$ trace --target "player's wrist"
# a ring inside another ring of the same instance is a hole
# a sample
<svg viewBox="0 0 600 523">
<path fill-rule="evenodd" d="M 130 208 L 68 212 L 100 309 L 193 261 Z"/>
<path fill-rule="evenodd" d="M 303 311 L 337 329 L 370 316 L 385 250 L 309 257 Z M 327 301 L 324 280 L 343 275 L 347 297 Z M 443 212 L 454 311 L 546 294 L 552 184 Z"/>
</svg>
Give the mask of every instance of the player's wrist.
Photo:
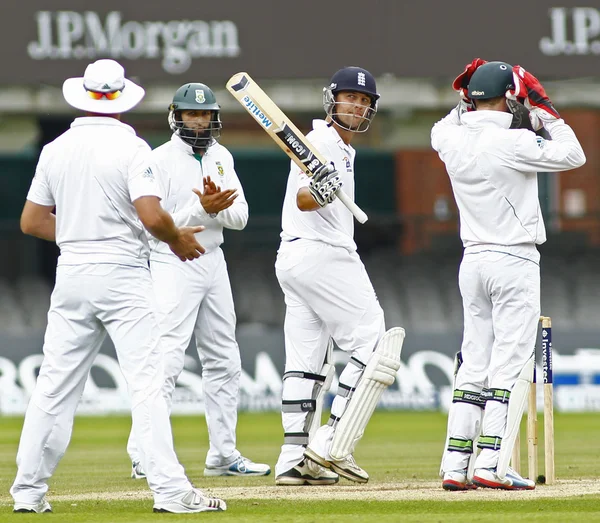
<svg viewBox="0 0 600 523">
<path fill-rule="evenodd" d="M 209 217 L 211 217 L 209 211 L 202 205 L 201 201 L 197 201 L 194 206 L 194 209 L 193 214 L 196 219 L 200 221 L 205 220 Z"/>
</svg>

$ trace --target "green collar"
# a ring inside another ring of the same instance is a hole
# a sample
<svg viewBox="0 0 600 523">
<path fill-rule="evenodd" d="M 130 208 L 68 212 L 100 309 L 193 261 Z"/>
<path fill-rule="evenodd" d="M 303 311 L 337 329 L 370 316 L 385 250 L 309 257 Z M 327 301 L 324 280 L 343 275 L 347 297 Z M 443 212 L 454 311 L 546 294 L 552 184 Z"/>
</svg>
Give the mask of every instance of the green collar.
<svg viewBox="0 0 600 523">
<path fill-rule="evenodd" d="M 193 153 L 193 155 L 196 159 L 197 160 L 200 162 L 201 165 L 202 161 L 203 156 L 199 154 L 195 153 Z"/>
</svg>

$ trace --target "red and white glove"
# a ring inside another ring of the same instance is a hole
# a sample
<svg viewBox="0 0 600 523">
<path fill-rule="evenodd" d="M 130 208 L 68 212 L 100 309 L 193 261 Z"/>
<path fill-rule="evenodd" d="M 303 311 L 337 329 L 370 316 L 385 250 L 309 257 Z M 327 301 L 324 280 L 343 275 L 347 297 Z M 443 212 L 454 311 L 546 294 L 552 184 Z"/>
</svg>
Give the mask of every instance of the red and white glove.
<svg viewBox="0 0 600 523">
<path fill-rule="evenodd" d="M 524 105 L 530 110 L 530 119 L 533 127 L 536 131 L 546 124 L 554 122 L 560 119 L 560 115 L 553 106 L 543 87 L 537 78 L 527 71 L 522 67 L 517 65 L 513 67 L 513 73 L 522 80 L 526 90 L 527 98 Z"/>
<path fill-rule="evenodd" d="M 528 90 L 523 80 L 517 73 L 513 66 L 513 82 L 515 86 L 514 89 L 507 90 L 505 94 L 507 99 L 516 101 L 520 103 L 524 104 L 527 99 L 528 94 Z"/>
<path fill-rule="evenodd" d="M 471 63 L 466 65 L 463 72 L 455 78 L 452 85 L 453 89 L 459 93 L 461 100 L 468 104 L 472 103 L 471 99 L 468 96 L 468 87 L 471 77 L 478 67 L 488 62 L 480 58 L 475 58 Z"/>
</svg>

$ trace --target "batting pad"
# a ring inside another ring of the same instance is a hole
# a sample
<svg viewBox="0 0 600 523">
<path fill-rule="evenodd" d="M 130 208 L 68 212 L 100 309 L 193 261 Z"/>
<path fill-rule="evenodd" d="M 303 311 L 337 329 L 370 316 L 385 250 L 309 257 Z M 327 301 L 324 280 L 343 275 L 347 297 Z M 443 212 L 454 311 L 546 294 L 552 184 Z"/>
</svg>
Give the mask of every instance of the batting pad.
<svg viewBox="0 0 600 523">
<path fill-rule="evenodd" d="M 374 351 L 371 355 L 358 385 L 336 427 L 330 452 L 331 457 L 335 460 L 342 460 L 352 453 L 356 444 L 362 436 L 384 390 L 393 383 L 401 363 L 400 359 L 405 333 L 404 328 L 396 327 L 385 332 Z"/>
<path fill-rule="evenodd" d="M 511 392 L 508 403 L 506 427 L 500 448 L 496 474 L 500 479 L 504 479 L 507 472 L 513 449 L 520 426 L 523 414 L 528 398 L 529 388 L 533 380 L 533 376 L 535 361 L 533 354 L 523 367 Z"/>
<path fill-rule="evenodd" d="M 333 340 L 329 338 L 325 361 L 321 370 L 320 374 L 326 377 L 320 388 L 317 395 L 316 400 L 315 410 L 312 414 L 308 428 L 309 442 L 321 425 L 322 412 L 325 395 L 330 390 L 334 375 L 335 375 L 335 367 L 333 364 Z"/>
<path fill-rule="evenodd" d="M 319 390 L 316 398 L 316 402 L 315 410 L 311 417 L 308 430 L 309 436 L 309 442 L 322 424 L 322 417 L 323 405 L 326 393 L 330 390 L 334 375 L 335 375 L 335 367 L 333 364 L 325 363 L 321 371 L 321 375 L 325 376 L 325 380 Z"/>
</svg>

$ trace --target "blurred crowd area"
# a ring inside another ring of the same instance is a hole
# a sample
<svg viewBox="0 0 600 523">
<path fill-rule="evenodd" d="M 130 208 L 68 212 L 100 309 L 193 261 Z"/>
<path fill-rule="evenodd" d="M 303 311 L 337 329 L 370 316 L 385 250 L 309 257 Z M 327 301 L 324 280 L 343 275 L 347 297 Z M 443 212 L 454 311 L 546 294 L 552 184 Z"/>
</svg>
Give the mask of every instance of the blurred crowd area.
<svg viewBox="0 0 600 523">
<path fill-rule="evenodd" d="M 400 325 L 414 333 L 434 333 L 455 332 L 462 328 L 462 307 L 458 284 L 458 271 L 462 250 L 456 231 L 433 238 L 428 246 L 411 253 L 402 252 L 409 224 L 398 218 L 373 217 L 362 231 L 357 225 L 357 243 L 385 314 L 388 326 Z M 550 234 L 547 244 L 539 248 L 542 253 L 542 313 L 551 316 L 556 328 L 570 331 L 596 329 L 600 311 L 600 249 L 589 246 L 584 236 L 574 233 Z M 259 223 L 247 225 L 249 230 L 227 234 L 224 246 L 234 295 L 239 326 L 261 324 L 269 329 L 282 329 L 285 311 L 282 293 L 275 278 L 274 265 L 278 243 L 279 223 L 276 217 L 255 219 Z M 45 327 L 52 286 L 57 249 L 52 245 L 11 232 L 15 239 L 3 262 L 4 269 L 0 278 L 0 334 L 19 336 L 42 332 Z"/>
</svg>

